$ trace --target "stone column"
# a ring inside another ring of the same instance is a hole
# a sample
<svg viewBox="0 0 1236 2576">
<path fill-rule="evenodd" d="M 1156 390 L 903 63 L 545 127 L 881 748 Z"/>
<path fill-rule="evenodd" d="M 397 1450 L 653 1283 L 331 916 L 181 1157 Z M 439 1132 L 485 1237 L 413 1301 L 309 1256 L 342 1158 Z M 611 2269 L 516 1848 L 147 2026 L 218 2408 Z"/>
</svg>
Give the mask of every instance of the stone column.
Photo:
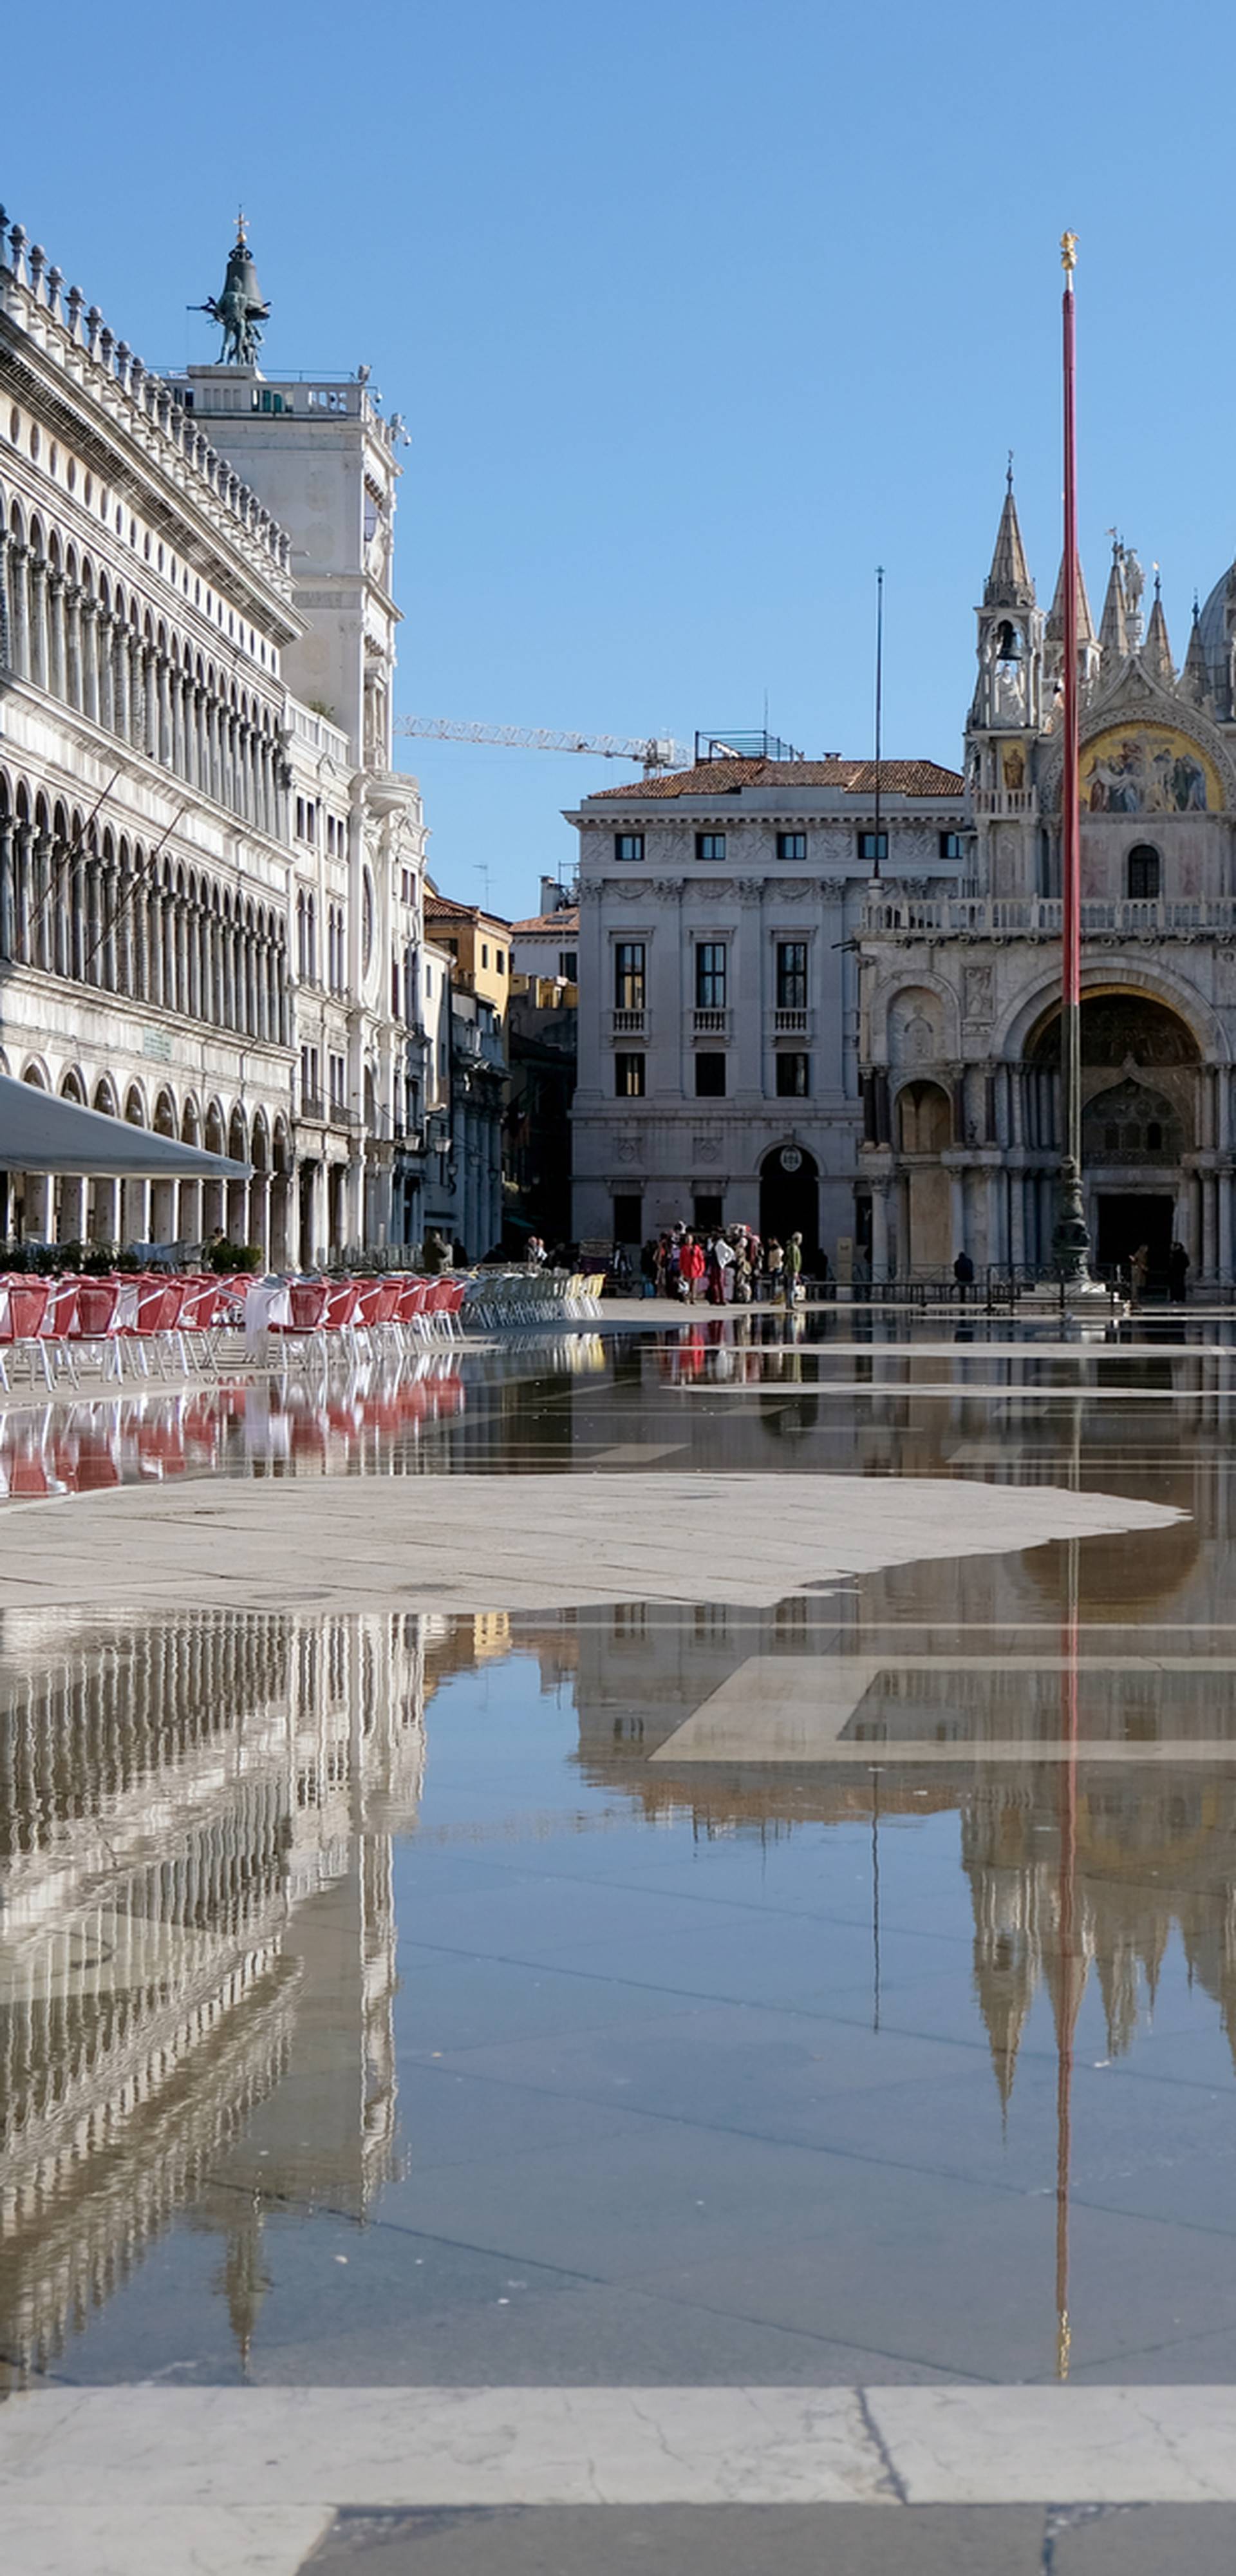
<svg viewBox="0 0 1236 2576">
<path fill-rule="evenodd" d="M 50 1185 L 47 1175 L 28 1174 L 23 1175 L 24 1185 L 21 1194 L 23 1202 L 23 1235 L 25 1239 L 46 1240 L 49 1233 L 49 1197 Z"/>
<path fill-rule="evenodd" d="M 1004 1258 L 1003 1238 L 1004 1228 L 1002 1223 L 1004 1194 L 1004 1176 L 997 1169 L 988 1168 L 986 1175 L 986 1210 L 987 1260 L 989 1265 L 1000 1265 Z M 1015 1189 L 1020 1176 L 1012 1175 L 1012 1184 Z"/>
<path fill-rule="evenodd" d="M 953 1255 L 967 1249 L 966 1232 L 965 1176 L 963 1171 L 955 1169 L 950 1172 L 950 1211 L 953 1240 Z"/>
<path fill-rule="evenodd" d="M 84 1240 L 84 1227 L 85 1181 L 78 1176 L 64 1176 L 59 1184 L 56 1239 L 63 1243 L 76 1242 Z"/>
<path fill-rule="evenodd" d="M 83 612 L 85 604 L 85 594 L 79 582 L 66 588 L 66 654 L 67 658 L 66 681 L 69 701 L 76 709 L 85 712 L 86 706 L 83 642 Z"/>
<path fill-rule="evenodd" d="M 1010 1209 L 1010 1261 L 1015 1265 L 1022 1265 L 1027 1259 L 1026 1242 L 1026 1180 L 1021 1172 L 1014 1170 L 1009 1173 Z"/>
<path fill-rule="evenodd" d="M 195 1245 L 204 1239 L 201 1207 L 202 1185 L 198 1181 L 184 1180 L 178 1185 L 178 1209 L 176 1223 L 176 1240 Z"/>
<path fill-rule="evenodd" d="M 146 1179 L 128 1179 L 123 1182 L 121 1189 L 121 1210 L 120 1229 L 122 1246 L 126 1248 L 136 1243 L 150 1241 L 150 1182 Z"/>
<path fill-rule="evenodd" d="M 271 1187 L 269 1173 L 262 1171 L 255 1175 L 249 1186 L 249 1228 L 248 1239 L 260 1248 L 264 1268 L 269 1266 L 271 1231 L 270 1203 Z"/>
<path fill-rule="evenodd" d="M 353 1153 L 347 1167 L 345 1189 L 345 1207 L 344 1222 L 346 1239 L 349 1245 L 359 1248 L 364 1242 L 365 1168 L 363 1150 Z"/>
<path fill-rule="evenodd" d="M 11 959 L 15 955 L 14 943 L 15 935 L 13 862 L 14 829 L 12 818 L 7 814 L 0 814 L 0 958 Z"/>
<path fill-rule="evenodd" d="M 890 1180 L 888 1176 L 880 1175 L 872 1180 L 872 1226 L 871 1267 L 873 1281 L 884 1281 L 888 1276 L 889 1240 L 888 1207 Z"/>
<path fill-rule="evenodd" d="M 66 674 L 64 600 L 65 590 L 64 576 L 56 569 L 49 566 L 47 577 L 47 663 L 48 687 L 51 694 L 63 700 L 67 695 Z"/>
<path fill-rule="evenodd" d="M 176 1213 L 177 1183 L 170 1179 L 161 1179 L 151 1184 L 150 1207 L 151 1239 L 160 1243 L 170 1243 L 176 1239 L 177 1222 Z"/>
<path fill-rule="evenodd" d="M 91 1187 L 88 1217 L 89 1239 L 96 1244 L 113 1245 L 118 1241 L 119 1225 L 119 1186 L 113 1178 L 95 1179 Z"/>
<path fill-rule="evenodd" d="M 157 695 L 157 731 L 155 754 L 161 765 L 174 766 L 174 752 L 170 697 L 170 662 L 166 653 L 158 653 L 155 660 Z"/>
<path fill-rule="evenodd" d="M 131 708 L 131 679 L 126 628 L 122 619 L 114 613 L 111 619 L 111 721 L 113 731 L 124 741 L 130 740 Z"/>
<path fill-rule="evenodd" d="M 43 559 L 30 555 L 30 604 L 31 618 L 29 675 L 36 684 L 44 688 L 48 686 L 47 589 L 47 565 Z"/>
<path fill-rule="evenodd" d="M 1213 1277 L 1217 1266 L 1216 1181 L 1214 1174 L 1208 1173 L 1202 1176 L 1202 1266 L 1204 1275 L 1209 1279 Z"/>
<path fill-rule="evenodd" d="M 28 568 L 31 550 L 24 544 L 10 539 L 8 549 L 9 647 L 12 669 L 18 676 L 28 677 L 30 672 Z"/>
<path fill-rule="evenodd" d="M 92 722 L 99 722 L 98 623 L 98 601 L 84 591 L 81 595 L 80 616 L 81 709 Z"/>
<path fill-rule="evenodd" d="M 1234 1257 L 1233 1238 L 1233 1206 L 1232 1202 L 1233 1178 L 1231 1170 L 1222 1170 L 1217 1177 L 1218 1211 L 1218 1258 L 1220 1274 L 1224 1282 L 1230 1284 L 1233 1276 Z"/>
</svg>

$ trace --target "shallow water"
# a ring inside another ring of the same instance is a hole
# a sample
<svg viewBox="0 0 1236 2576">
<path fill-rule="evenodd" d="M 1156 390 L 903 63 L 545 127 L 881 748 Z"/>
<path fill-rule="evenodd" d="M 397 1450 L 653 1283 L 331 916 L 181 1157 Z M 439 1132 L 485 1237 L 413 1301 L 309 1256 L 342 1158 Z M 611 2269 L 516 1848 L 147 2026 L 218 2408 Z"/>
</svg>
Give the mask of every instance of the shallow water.
<svg viewBox="0 0 1236 2576">
<path fill-rule="evenodd" d="M 863 1356 L 826 1342 L 585 1336 L 549 1353 L 454 1355 L 405 1382 L 406 1416 L 388 1384 L 327 1399 L 198 1395 L 215 1428 L 168 1448 L 170 1397 L 107 1406 L 99 1439 L 118 1476 L 629 1467 L 634 1481 L 664 1465 L 958 1475 L 1091 1486 L 1177 1504 L 1190 1516 L 1168 1530 L 892 1570 L 826 1600 L 800 1593 L 764 1616 L 702 1605 L 524 1617 L 6 1614 L 0 1639 L 0 2343 L 8 2372 L 94 2380 L 765 2382 L 943 2377 L 1198 2380 L 1236 2377 L 1236 1587 L 1229 1513 L 1229 1354 L 1149 1345 L 1097 1353 L 1009 1347 L 1007 1329 L 943 1355 L 929 1331 Z M 49 1428 L 46 1449 L 68 1493 L 69 1434 Z"/>
<path fill-rule="evenodd" d="M 702 1318 L 680 1330 L 528 1336 L 518 1349 L 460 1347 L 397 1367 L 388 1362 L 288 1378 L 248 1378 L 171 1393 L 155 1379 L 138 1390 L 0 1411 L 0 1498 L 25 1501 L 202 1477 L 255 1479 L 467 1473 L 796 1469 L 1078 1480 L 1176 1470 L 1184 1429 L 1207 1455 L 1225 1451 L 1236 1395 L 1234 1326 L 1200 1320 L 1171 1341 L 1151 1321 L 1123 1342 L 1064 1345 L 1044 1334 L 1017 1338 L 1000 1317 L 951 1328 L 843 1310 L 833 1314 Z"/>
</svg>

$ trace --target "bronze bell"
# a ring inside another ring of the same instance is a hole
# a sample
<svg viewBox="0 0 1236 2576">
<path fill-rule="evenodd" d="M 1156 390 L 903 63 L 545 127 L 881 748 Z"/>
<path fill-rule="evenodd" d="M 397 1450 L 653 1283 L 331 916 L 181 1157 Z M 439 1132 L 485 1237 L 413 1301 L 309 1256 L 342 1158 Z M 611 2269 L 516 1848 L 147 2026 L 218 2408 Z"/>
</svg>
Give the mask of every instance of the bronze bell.
<svg viewBox="0 0 1236 2576">
<path fill-rule="evenodd" d="M 1022 659 L 1022 653 L 1017 629 L 1011 621 L 1005 619 L 998 628 L 995 659 L 1000 664 L 1016 664 Z"/>
<path fill-rule="evenodd" d="M 267 310 L 257 277 L 255 265 L 247 241 L 241 235 L 229 254 L 224 291 L 225 295 L 235 294 L 243 298 L 246 307 L 257 317 L 265 318 Z"/>
</svg>

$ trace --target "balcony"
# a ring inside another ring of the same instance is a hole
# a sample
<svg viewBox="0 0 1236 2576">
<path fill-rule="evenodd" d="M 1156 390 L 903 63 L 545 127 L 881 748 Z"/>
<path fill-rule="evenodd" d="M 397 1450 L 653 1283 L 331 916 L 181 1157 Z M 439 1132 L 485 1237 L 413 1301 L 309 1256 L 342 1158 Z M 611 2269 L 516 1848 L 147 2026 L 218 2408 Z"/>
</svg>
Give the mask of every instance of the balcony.
<svg viewBox="0 0 1236 2576">
<path fill-rule="evenodd" d="M 1037 788 L 1009 789 L 980 789 L 974 792 L 974 805 L 977 813 L 995 819 L 1030 816 L 1038 812 Z"/>
<path fill-rule="evenodd" d="M 867 901 L 862 913 L 862 936 L 910 939 L 973 938 L 982 939 L 1060 939 L 1062 930 L 1062 905 L 1059 898 L 894 896 Z M 1236 936 L 1236 896 L 1183 899 L 1091 898 L 1081 904 L 1083 938 L 1198 939 Z"/>
<path fill-rule="evenodd" d="M 614 1009 L 611 1014 L 611 1034 L 614 1038 L 643 1037 L 646 1031 L 646 1012 L 642 1007 L 637 1009 Z"/>
<path fill-rule="evenodd" d="M 695 1008 L 693 1015 L 693 1030 L 695 1036 L 728 1037 L 730 1014 L 727 1008 Z"/>
<path fill-rule="evenodd" d="M 297 1117 L 301 1124 L 325 1125 L 327 1118 L 327 1105 L 322 1096 L 310 1093 L 302 1093 Z"/>
<path fill-rule="evenodd" d="M 777 1007 L 774 1012 L 774 1035 L 778 1037 L 793 1036 L 807 1036 L 809 1032 L 810 1013 L 806 1007 Z"/>
</svg>

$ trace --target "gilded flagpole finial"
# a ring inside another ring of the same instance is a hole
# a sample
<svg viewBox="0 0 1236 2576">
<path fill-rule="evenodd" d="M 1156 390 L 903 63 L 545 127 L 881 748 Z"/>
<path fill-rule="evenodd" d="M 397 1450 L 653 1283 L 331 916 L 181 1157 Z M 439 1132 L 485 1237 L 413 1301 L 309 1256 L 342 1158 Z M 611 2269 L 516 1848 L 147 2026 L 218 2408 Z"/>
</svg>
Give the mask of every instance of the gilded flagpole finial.
<svg viewBox="0 0 1236 2576">
<path fill-rule="evenodd" d="M 1062 234 L 1060 247 L 1062 267 L 1070 277 L 1076 266 L 1078 237 L 1073 231 L 1067 231 Z"/>
</svg>

